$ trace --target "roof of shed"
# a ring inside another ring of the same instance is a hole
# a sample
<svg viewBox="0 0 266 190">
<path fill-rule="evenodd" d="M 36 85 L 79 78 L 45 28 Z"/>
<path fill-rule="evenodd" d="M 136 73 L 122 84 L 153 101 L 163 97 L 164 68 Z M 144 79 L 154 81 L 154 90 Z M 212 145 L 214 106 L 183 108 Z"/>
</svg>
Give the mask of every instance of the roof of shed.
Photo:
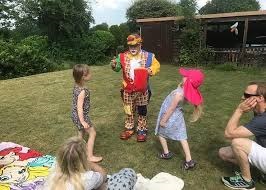
<svg viewBox="0 0 266 190">
<path fill-rule="evenodd" d="M 200 15 L 196 15 L 196 19 L 201 19 L 206 20 L 210 19 L 211 20 L 220 19 L 225 18 L 223 19 L 237 18 L 262 16 L 266 16 L 266 10 L 260 10 L 258 11 L 253 11 L 241 12 L 223 13 L 216 14 Z M 175 17 L 168 17 L 152 18 L 136 19 L 137 23 L 158 22 L 169 21 L 176 21 L 183 20 L 184 18 L 184 16 L 177 16 Z"/>
</svg>

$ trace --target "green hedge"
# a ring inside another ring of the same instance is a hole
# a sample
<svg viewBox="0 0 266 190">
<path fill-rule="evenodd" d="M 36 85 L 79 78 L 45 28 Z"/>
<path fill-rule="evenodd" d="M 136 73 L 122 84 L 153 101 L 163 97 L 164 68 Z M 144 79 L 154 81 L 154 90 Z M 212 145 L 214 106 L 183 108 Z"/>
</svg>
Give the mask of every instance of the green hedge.
<svg viewBox="0 0 266 190">
<path fill-rule="evenodd" d="M 54 44 L 52 45 L 50 50 L 53 56 L 54 56 L 60 59 L 69 60 L 86 63 L 86 64 L 93 65 L 98 64 L 103 61 L 108 57 L 110 57 L 114 50 L 115 39 L 114 37 L 110 32 L 106 31 L 102 31 L 98 30 L 84 36 L 71 39 L 71 41 L 67 41 L 60 44 Z"/>
<path fill-rule="evenodd" d="M 12 78 L 53 71 L 63 67 L 60 63 L 64 61 L 68 61 L 77 63 L 81 62 L 92 65 L 106 63 L 106 61 L 114 52 L 115 38 L 109 31 L 95 31 L 81 37 L 76 37 L 64 42 L 60 43 L 49 44 L 47 38 L 43 36 L 31 36 L 19 42 L 0 40 L 0 79 Z"/>
<path fill-rule="evenodd" d="M 57 68 L 55 64 L 48 58 L 48 50 L 47 52 L 48 47 L 47 38 L 40 36 L 32 36 L 25 39 L 18 43 L 15 43 L 11 41 L 7 42 L 7 41 L 0 40 L 0 75 L 1 79 L 11 78 L 24 76 L 52 71 L 53 71 Z"/>
</svg>

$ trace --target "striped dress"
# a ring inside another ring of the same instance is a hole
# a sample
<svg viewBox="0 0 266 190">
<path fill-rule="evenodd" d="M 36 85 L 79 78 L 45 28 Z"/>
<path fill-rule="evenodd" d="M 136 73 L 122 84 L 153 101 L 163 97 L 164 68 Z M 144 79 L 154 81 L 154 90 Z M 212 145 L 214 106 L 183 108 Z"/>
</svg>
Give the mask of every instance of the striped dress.
<svg viewBox="0 0 266 190">
<path fill-rule="evenodd" d="M 181 94 L 183 96 L 184 93 L 182 88 L 178 86 L 178 88 L 174 90 L 166 97 L 161 106 L 161 108 L 158 116 L 157 123 L 155 131 L 155 134 L 163 137 L 169 139 L 178 141 L 187 139 L 187 134 L 185 122 L 183 115 L 182 107 L 182 103 L 183 101 L 179 103 L 175 110 L 172 114 L 168 120 L 166 124 L 166 127 L 160 127 L 160 120 L 171 104 L 173 98 L 176 94 L 177 93 Z"/>
</svg>

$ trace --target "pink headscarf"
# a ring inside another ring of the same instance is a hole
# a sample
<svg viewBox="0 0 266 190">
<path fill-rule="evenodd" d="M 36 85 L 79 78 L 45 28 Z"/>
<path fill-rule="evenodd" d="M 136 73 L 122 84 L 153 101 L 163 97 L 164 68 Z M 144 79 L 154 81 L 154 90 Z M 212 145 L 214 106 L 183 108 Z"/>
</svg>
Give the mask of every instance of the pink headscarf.
<svg viewBox="0 0 266 190">
<path fill-rule="evenodd" d="M 204 75 L 201 70 L 195 69 L 187 69 L 181 68 L 180 67 L 179 72 L 183 77 L 187 77 L 187 79 L 183 85 L 184 93 L 185 98 L 192 104 L 195 105 L 199 105 L 203 102 L 203 98 L 198 88 L 203 83 L 204 79 Z"/>
</svg>

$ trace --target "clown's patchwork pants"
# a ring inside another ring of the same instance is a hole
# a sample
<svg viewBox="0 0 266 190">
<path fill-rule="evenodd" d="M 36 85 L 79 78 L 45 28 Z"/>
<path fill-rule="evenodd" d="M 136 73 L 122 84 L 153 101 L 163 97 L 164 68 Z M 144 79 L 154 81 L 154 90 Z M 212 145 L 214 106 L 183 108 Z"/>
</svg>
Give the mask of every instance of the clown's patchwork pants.
<svg viewBox="0 0 266 190">
<path fill-rule="evenodd" d="M 135 92 L 129 93 L 124 91 L 122 95 L 124 106 L 125 114 L 126 112 L 125 127 L 127 129 L 133 129 L 134 127 L 134 113 L 137 112 L 138 114 L 138 123 L 137 130 L 147 130 L 147 113 L 148 95 L 148 91 L 144 92 L 146 93 L 139 92 Z"/>
</svg>

